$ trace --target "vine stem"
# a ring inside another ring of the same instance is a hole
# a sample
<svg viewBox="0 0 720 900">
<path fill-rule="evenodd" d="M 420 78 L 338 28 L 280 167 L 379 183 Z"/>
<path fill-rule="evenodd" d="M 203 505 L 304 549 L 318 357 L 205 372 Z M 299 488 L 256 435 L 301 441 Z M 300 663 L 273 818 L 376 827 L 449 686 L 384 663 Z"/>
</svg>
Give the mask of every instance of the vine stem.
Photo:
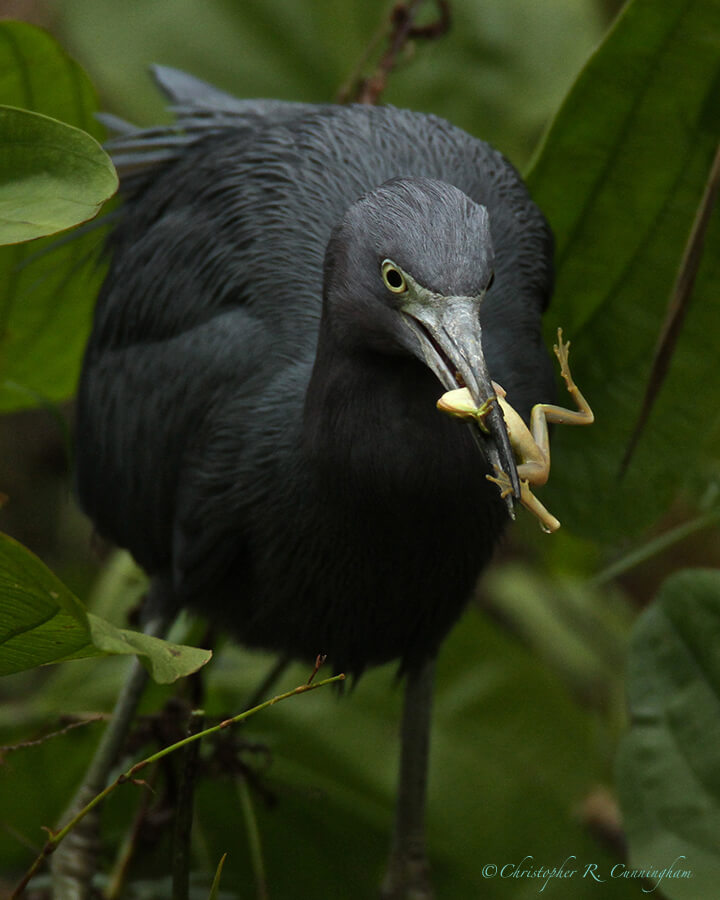
<svg viewBox="0 0 720 900">
<path fill-rule="evenodd" d="M 326 685 L 344 680 L 344 673 L 320 681 L 301 685 L 204 730 L 188 736 L 160 750 L 148 757 L 134 764 L 126 771 L 122 773 L 73 816 L 63 828 L 55 832 L 48 829 L 49 838 L 39 855 L 27 871 L 11 895 L 11 900 L 18 900 L 23 894 L 30 881 L 45 861 L 63 840 L 82 819 L 109 796 L 119 785 L 129 782 L 145 784 L 136 778 L 137 774 L 147 766 L 192 743 L 243 721 L 264 709 L 291 697 L 317 689 Z"/>
</svg>

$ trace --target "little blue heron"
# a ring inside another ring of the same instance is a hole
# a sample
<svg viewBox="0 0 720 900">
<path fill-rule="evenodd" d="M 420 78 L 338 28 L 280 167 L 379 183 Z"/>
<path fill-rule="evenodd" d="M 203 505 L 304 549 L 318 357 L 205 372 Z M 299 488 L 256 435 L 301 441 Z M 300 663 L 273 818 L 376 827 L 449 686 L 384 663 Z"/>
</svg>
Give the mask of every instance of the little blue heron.
<svg viewBox="0 0 720 900">
<path fill-rule="evenodd" d="M 407 679 L 398 814 L 385 896 L 428 895 L 422 826 L 432 659 L 467 601 L 509 518 L 497 487 L 486 480 L 493 461 L 517 477 L 498 404 L 489 415 L 489 438 L 438 413 L 435 401 L 447 389 L 466 386 L 478 406 L 493 394 L 490 377 L 503 387 L 513 408 L 527 421 L 533 405 L 554 398 L 552 367 L 541 337 L 541 316 L 552 290 L 552 239 L 546 223 L 514 168 L 496 150 L 439 118 L 388 107 L 314 105 L 237 99 L 174 70 L 156 68 L 156 77 L 175 107 L 175 127 L 124 133 L 114 147 L 127 198 L 110 242 L 112 253 L 84 362 L 77 405 L 77 484 L 79 499 L 100 533 L 129 550 L 174 607 L 188 605 L 229 628 L 242 643 L 308 661 L 323 653 L 336 670 L 359 675 L 366 667 L 397 659 Z"/>
</svg>

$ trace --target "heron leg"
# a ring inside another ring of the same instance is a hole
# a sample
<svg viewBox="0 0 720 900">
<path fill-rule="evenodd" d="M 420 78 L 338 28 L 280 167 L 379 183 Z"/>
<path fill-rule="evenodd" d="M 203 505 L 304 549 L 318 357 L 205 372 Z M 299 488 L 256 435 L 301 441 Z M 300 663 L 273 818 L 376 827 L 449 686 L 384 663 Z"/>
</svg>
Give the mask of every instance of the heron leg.
<svg viewBox="0 0 720 900">
<path fill-rule="evenodd" d="M 135 656 L 132 661 L 129 673 L 117 700 L 109 721 L 81 785 L 60 821 L 68 821 L 106 787 L 112 769 L 121 751 L 148 679 L 148 672 Z M 91 896 L 93 876 L 96 868 L 95 862 L 100 811 L 97 807 L 85 817 L 68 835 L 51 857 L 53 900 L 86 900 Z M 160 638 L 165 635 L 174 617 L 165 583 L 159 580 L 153 580 L 143 610 L 143 632 Z"/>
<path fill-rule="evenodd" d="M 407 673 L 401 729 L 401 751 L 395 824 L 388 867 L 381 888 L 381 900 L 432 900 L 434 895 L 430 881 L 425 842 L 425 812 L 428 772 L 432 698 L 435 663 L 434 657 L 419 668 Z"/>
</svg>

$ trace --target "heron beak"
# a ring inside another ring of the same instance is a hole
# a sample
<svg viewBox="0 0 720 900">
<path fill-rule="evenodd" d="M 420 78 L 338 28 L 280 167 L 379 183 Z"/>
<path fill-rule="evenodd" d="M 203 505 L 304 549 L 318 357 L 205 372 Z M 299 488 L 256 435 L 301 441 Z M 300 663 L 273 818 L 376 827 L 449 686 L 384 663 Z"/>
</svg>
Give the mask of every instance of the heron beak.
<svg viewBox="0 0 720 900">
<path fill-rule="evenodd" d="M 406 324 L 414 334 L 417 344 L 417 354 L 435 374 L 447 391 L 465 386 L 477 407 L 496 397 L 482 349 L 482 335 L 478 315 L 478 299 L 470 297 L 444 297 L 426 292 L 413 298 L 403 308 Z M 498 402 L 493 402 L 483 422 L 489 433 L 485 433 L 473 422 L 470 427 L 492 463 L 508 475 L 514 492 L 506 498 L 511 516 L 513 515 L 513 496 L 520 500 L 520 487 L 515 460 L 503 415 Z"/>
</svg>

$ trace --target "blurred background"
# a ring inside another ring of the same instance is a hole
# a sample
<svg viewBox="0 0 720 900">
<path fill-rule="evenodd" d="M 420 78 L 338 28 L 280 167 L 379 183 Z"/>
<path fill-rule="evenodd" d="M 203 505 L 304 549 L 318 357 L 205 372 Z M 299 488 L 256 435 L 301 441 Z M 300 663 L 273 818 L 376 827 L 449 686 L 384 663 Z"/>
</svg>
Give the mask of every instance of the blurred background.
<svg viewBox="0 0 720 900">
<path fill-rule="evenodd" d="M 614 755 L 625 724 L 623 668 L 630 625 L 669 571 L 683 565 L 718 563 L 720 546 L 717 530 L 705 530 L 673 545 L 672 558 L 658 554 L 611 582 L 596 575 L 625 549 L 622 541 L 610 549 L 566 530 L 549 540 L 521 513 L 469 611 L 442 651 L 433 749 L 429 841 L 440 897 L 526 898 L 539 892 L 533 882 L 482 880 L 482 865 L 518 862 L 530 854 L 541 864 L 559 865 L 569 856 L 606 866 L 624 858 L 624 840 L 613 785 Z M 204 896 L 221 853 L 229 853 L 223 884 L 228 896 L 261 897 L 265 882 L 271 897 L 369 897 L 380 878 L 390 828 L 396 760 L 395 732 L 400 699 L 393 667 L 384 667 L 339 698 L 319 691 L 269 712 L 214 750 L 199 792 L 193 851 L 199 896 Z M 143 126 L 168 119 L 147 71 L 153 61 L 184 69 L 237 95 L 331 102 L 371 68 L 381 49 L 390 6 L 385 0 L 105 0 L 0 0 L 0 17 L 22 19 L 47 28 L 90 75 L 102 108 Z M 615 0 L 452 0 L 452 30 L 440 40 L 412 45 L 389 80 L 382 102 L 438 114 L 495 145 L 522 171 L 527 169 L 550 117 L 620 9 Z M 0 512 L 0 527 L 34 550 L 88 605 L 120 622 L 142 592 L 143 581 L 130 562 L 97 539 L 73 503 L 70 476 L 72 406 L 13 413 L 0 418 L 0 488 L 11 500 Z M 0 780 L 0 874 L 19 872 L 61 811 L 100 731 L 91 724 L 22 752 L 4 752 Z M 63 726 L 60 717 L 108 710 L 126 663 L 117 660 L 83 661 L 7 679 L 0 686 L 0 744 L 8 745 Z M 161 853 L 167 846 L 167 782 L 157 773 L 158 788 L 138 820 L 132 791 L 116 795 L 106 813 L 106 866 L 124 886 L 118 896 L 163 896 Z M 217 640 L 218 654 L 207 674 L 205 706 L 210 716 L 237 711 L 273 661 Z M 552 897 L 640 897 L 638 884 L 573 882 L 552 884 Z M 664 532 L 689 518 L 691 502 L 681 496 L 650 534 Z M 155 687 L 145 702 L 146 711 L 158 710 L 173 692 Z M 131 860 L 123 858 L 125 836 L 135 828 L 142 836 Z M 292 687 L 307 676 L 296 668 L 279 687 Z M 248 835 L 260 833 L 260 854 Z M 193 633 L 199 643 L 206 636 L 198 625 Z"/>
</svg>

